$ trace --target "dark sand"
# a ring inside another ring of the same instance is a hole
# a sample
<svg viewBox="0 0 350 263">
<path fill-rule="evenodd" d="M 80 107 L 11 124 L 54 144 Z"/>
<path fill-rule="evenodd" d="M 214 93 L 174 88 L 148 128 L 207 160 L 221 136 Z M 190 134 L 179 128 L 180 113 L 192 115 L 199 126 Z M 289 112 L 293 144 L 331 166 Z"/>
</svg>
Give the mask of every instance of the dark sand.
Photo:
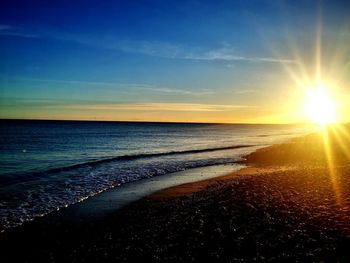
<svg viewBox="0 0 350 263">
<path fill-rule="evenodd" d="M 350 262 L 350 132 L 350 127 L 343 127 L 335 133 L 329 130 L 325 147 L 323 135 L 315 134 L 296 139 L 288 143 L 264 148 L 247 156 L 247 163 L 254 166 L 228 175 L 199 182 L 187 184 L 164 190 L 134 203 L 102 219 L 81 223 L 52 222 L 47 218 L 30 223 L 1 234 L 1 262 L 145 262 L 149 261 L 156 262 L 299 262 Z"/>
</svg>

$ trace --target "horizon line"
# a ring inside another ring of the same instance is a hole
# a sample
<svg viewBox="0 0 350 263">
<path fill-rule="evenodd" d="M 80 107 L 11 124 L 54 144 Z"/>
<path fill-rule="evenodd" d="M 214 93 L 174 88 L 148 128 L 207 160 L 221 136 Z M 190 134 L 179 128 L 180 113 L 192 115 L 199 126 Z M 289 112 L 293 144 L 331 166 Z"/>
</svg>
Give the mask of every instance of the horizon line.
<svg viewBox="0 0 350 263">
<path fill-rule="evenodd" d="M 162 123 L 167 124 L 165 123 L 174 124 L 223 124 L 246 125 L 317 125 L 316 123 L 306 122 L 301 122 L 279 123 L 271 123 L 249 122 L 200 122 L 188 121 L 190 122 L 182 121 L 158 121 L 136 120 L 109 120 L 87 119 L 41 119 L 21 118 L 0 118 L 0 121 L 58 121 L 65 122 L 63 121 L 70 122 L 104 122 L 127 123 Z M 336 124 L 349 124 L 344 122 L 345 123 L 333 123 Z"/>
</svg>

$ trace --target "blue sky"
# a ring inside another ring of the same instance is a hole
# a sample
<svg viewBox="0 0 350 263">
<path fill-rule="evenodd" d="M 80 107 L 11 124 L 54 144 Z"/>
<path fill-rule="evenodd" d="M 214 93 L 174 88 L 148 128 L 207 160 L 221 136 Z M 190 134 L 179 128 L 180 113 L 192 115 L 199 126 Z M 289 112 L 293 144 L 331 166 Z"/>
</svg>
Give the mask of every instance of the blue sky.
<svg viewBox="0 0 350 263">
<path fill-rule="evenodd" d="M 2 1 L 0 11 L 0 74 L 1 118 L 83 119 L 237 122 L 260 122 L 279 112 L 287 114 L 291 106 L 282 99 L 297 97 L 295 84 L 284 67 L 295 69 L 301 62 L 311 75 L 313 70 L 316 28 L 322 11 L 322 43 L 325 60 L 333 58 L 342 50 L 342 59 L 337 59 L 335 68 L 344 67 L 349 58 L 349 51 L 344 42 L 350 40 L 349 19 L 350 3 L 345 1 L 270 1 Z M 348 89 L 349 77 L 345 74 L 339 77 Z M 299 121 L 295 115 L 290 121 Z"/>
</svg>

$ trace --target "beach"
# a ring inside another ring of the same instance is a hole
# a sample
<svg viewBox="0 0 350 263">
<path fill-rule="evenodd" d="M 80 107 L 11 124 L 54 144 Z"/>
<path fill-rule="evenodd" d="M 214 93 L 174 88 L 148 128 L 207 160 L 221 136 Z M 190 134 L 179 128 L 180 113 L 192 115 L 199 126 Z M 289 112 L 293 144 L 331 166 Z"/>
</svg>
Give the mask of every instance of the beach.
<svg viewBox="0 0 350 263">
<path fill-rule="evenodd" d="M 76 263 L 93 262 L 142 263 L 221 262 L 225 263 L 266 262 L 350 263 L 350 0 L 317 1 L 290 0 L 218 1 L 212 0 L 144 1 L 50 1 L 6 0 L 0 4 L 0 263 Z"/>
<path fill-rule="evenodd" d="M 350 126 L 345 126 L 324 128 L 320 132 L 289 140 L 288 142 L 263 148 L 245 156 L 245 160 L 239 162 L 249 166 L 227 175 L 173 187 L 157 192 L 120 209 L 105 217 L 83 222 L 63 222 L 49 219 L 55 217 L 54 213 L 48 216 L 1 233 L 1 262 L 141 262 L 328 262 L 350 262 L 350 165 L 349 159 L 350 139 Z"/>
</svg>

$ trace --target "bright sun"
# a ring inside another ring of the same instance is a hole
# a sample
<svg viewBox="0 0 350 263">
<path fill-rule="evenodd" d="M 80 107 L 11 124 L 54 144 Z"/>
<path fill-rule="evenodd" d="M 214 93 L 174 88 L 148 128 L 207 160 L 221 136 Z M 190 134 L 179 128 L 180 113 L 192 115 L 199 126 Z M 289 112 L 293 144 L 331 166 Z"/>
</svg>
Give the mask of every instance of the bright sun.
<svg viewBox="0 0 350 263">
<path fill-rule="evenodd" d="M 315 88 L 309 89 L 307 93 L 307 98 L 306 115 L 310 118 L 312 122 L 319 124 L 323 126 L 330 123 L 334 123 L 336 118 L 336 107 L 330 96 L 324 88 L 319 86 Z"/>
</svg>

